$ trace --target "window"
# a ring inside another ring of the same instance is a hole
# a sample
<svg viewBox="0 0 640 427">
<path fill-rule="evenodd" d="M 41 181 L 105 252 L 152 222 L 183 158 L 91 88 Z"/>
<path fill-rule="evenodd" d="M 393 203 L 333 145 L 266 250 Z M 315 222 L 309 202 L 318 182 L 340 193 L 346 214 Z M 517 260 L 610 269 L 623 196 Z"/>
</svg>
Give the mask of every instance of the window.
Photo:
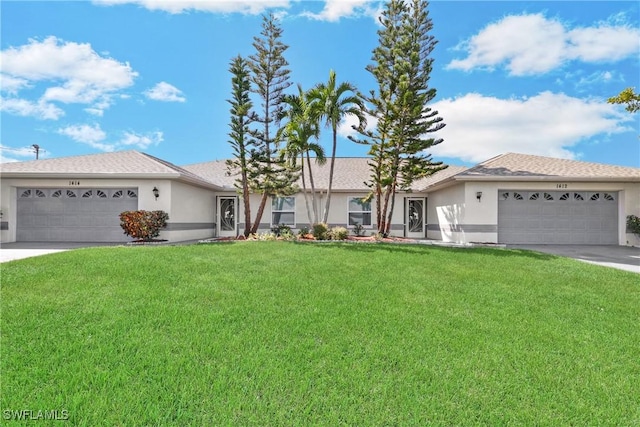
<svg viewBox="0 0 640 427">
<path fill-rule="evenodd" d="M 272 200 L 272 225 L 280 225 L 282 224 L 291 226 L 295 226 L 295 197 L 273 197 Z"/>
<path fill-rule="evenodd" d="M 371 204 L 369 201 L 365 202 L 360 198 L 354 197 L 350 197 L 348 203 L 348 226 L 354 226 L 357 224 L 364 226 L 371 226 Z"/>
</svg>

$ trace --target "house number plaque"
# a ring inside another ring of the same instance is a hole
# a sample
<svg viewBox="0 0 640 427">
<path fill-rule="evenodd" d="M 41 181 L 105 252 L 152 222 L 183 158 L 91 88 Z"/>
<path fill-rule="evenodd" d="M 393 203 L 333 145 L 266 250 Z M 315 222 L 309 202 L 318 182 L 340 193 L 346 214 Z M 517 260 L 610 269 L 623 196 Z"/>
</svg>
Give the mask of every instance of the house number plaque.
<svg viewBox="0 0 640 427">
<path fill-rule="evenodd" d="M 73 180 L 69 181 L 69 186 L 80 186 L 80 181 L 76 180 Z"/>
<path fill-rule="evenodd" d="M 568 184 L 564 183 L 558 183 L 557 185 L 556 183 L 556 188 L 559 189 L 566 189 L 568 188 Z"/>
</svg>

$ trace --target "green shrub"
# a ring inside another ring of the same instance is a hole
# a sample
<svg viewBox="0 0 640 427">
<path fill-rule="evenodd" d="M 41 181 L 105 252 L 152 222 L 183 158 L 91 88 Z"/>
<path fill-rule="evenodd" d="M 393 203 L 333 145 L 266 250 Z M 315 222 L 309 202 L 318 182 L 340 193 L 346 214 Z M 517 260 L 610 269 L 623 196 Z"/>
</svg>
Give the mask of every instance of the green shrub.
<svg viewBox="0 0 640 427">
<path fill-rule="evenodd" d="M 278 237 L 279 237 L 286 233 L 291 234 L 291 227 L 287 225 L 283 224 L 279 224 L 281 225 L 276 225 L 271 228 L 271 232 L 277 236 Z"/>
<path fill-rule="evenodd" d="M 291 230 L 291 229 L 281 231 L 280 238 L 287 241 L 291 241 L 296 239 L 296 237 L 292 231 Z"/>
<path fill-rule="evenodd" d="M 353 228 L 353 232 L 356 236 L 360 237 L 365 236 L 365 232 L 364 228 L 360 223 L 356 223 Z"/>
<path fill-rule="evenodd" d="M 136 239 L 149 240 L 153 239 L 159 236 L 161 229 L 166 227 L 166 223 L 169 218 L 168 214 L 161 210 L 152 211 L 138 210 L 136 211 L 125 211 L 120 214 L 120 224 L 124 231 L 124 234 Z"/>
<path fill-rule="evenodd" d="M 640 217 L 639 217 L 635 215 L 628 215 L 627 218 L 626 226 L 628 231 L 640 237 Z"/>
<path fill-rule="evenodd" d="M 328 240 L 329 236 L 328 237 L 328 232 L 329 230 L 327 224 L 323 223 L 317 223 L 313 225 L 312 229 L 312 233 L 315 239 L 318 240 Z"/>
<path fill-rule="evenodd" d="M 278 239 L 278 238 L 275 233 L 271 232 L 266 232 L 262 233 L 258 233 L 250 234 L 247 240 L 268 241 L 274 241 Z"/>
<path fill-rule="evenodd" d="M 307 227 L 301 227 L 298 232 L 297 234 L 300 236 L 304 236 L 310 234 L 310 229 Z"/>
<path fill-rule="evenodd" d="M 345 227 L 337 226 L 331 229 L 329 233 L 329 236 L 331 240 L 346 240 L 348 237 L 349 232 L 348 231 Z"/>
</svg>

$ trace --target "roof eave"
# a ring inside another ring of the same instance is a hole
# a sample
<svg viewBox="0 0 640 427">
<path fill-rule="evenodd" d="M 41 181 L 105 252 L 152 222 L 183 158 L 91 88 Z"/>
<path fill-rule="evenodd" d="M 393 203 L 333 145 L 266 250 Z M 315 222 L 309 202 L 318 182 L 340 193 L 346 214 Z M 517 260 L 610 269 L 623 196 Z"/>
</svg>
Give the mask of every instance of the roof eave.
<svg viewBox="0 0 640 427">
<path fill-rule="evenodd" d="M 564 176 L 551 176 L 547 175 L 543 176 L 537 175 L 531 176 L 455 176 L 453 179 L 460 182 L 469 181 L 483 181 L 487 182 L 494 181 L 515 181 L 519 182 L 532 181 L 547 181 L 580 182 L 640 182 L 640 177 L 614 177 L 610 176 L 604 177 L 586 177 Z"/>
<path fill-rule="evenodd" d="M 173 179 L 180 178 L 179 173 L 155 173 L 151 174 L 147 173 L 102 173 L 84 172 L 80 173 L 76 172 L 31 172 L 16 172 L 0 172 L 0 178 L 23 178 L 68 179 Z"/>
<path fill-rule="evenodd" d="M 161 179 L 175 180 L 214 190 L 223 190 L 224 188 L 218 185 L 202 180 L 194 179 L 177 173 L 90 173 L 84 172 L 80 173 L 72 172 L 0 172 L 0 179 L 71 179 L 75 180 L 82 179 L 142 179 L 146 180 Z"/>
</svg>

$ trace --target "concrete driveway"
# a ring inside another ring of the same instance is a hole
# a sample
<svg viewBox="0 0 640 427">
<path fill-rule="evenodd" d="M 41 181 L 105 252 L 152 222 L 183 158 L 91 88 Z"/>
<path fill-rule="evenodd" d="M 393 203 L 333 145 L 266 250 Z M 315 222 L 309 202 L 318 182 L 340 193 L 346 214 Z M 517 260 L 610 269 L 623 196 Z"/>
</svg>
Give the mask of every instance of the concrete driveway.
<svg viewBox="0 0 640 427">
<path fill-rule="evenodd" d="M 3 243 L 0 247 L 0 263 L 20 259 L 26 258 L 85 247 L 102 246 L 111 246 L 120 245 L 123 243 L 100 243 L 78 242 L 61 243 L 39 242 L 15 242 L 13 243 Z"/>
<path fill-rule="evenodd" d="M 624 270 L 634 272 L 640 274 L 640 248 L 621 246 L 614 246 L 566 245 L 508 245 L 509 248 L 531 250 L 539 252 L 572 258 L 585 262 Z"/>
<path fill-rule="evenodd" d="M 127 245 L 127 242 L 107 243 L 83 242 L 14 242 L 12 243 L 4 243 L 0 245 L 0 263 L 20 259 L 53 253 L 81 248 L 105 246 L 120 246 Z M 199 240 L 190 240 L 186 241 L 166 243 L 172 245 L 188 245 L 197 243 Z"/>
</svg>

